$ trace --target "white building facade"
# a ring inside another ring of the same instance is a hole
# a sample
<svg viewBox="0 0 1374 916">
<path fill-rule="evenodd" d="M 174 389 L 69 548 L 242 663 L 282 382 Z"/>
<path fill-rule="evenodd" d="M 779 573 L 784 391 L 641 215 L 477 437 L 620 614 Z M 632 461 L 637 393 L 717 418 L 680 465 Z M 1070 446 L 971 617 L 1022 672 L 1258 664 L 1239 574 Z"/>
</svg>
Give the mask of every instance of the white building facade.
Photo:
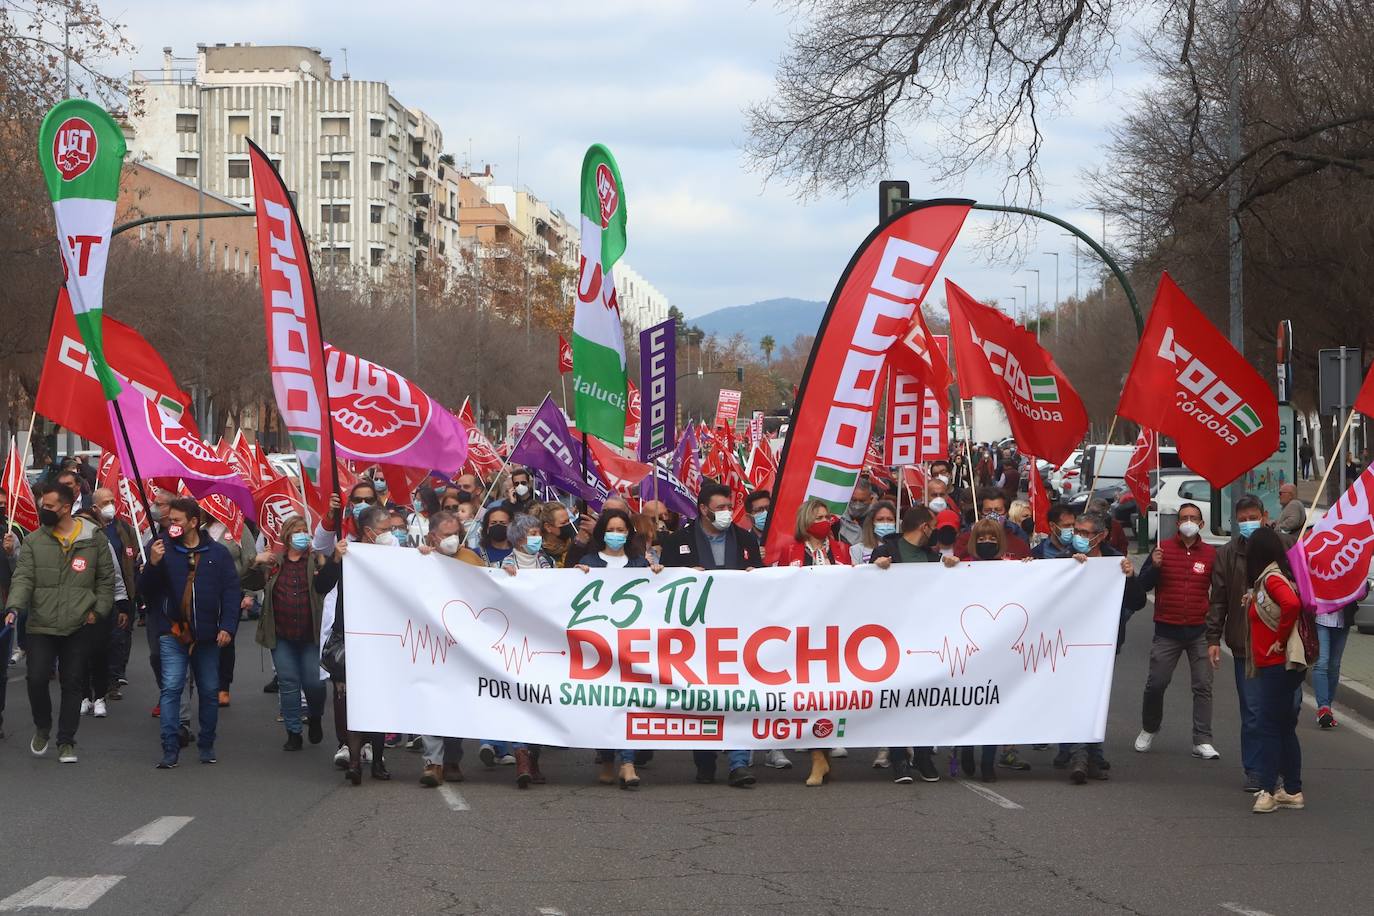
<svg viewBox="0 0 1374 916">
<path fill-rule="evenodd" d="M 670 304 L 667 297 L 623 259 L 615 265 L 614 271 L 617 297 L 623 329 L 637 333 L 647 328 L 667 320 Z"/>
</svg>

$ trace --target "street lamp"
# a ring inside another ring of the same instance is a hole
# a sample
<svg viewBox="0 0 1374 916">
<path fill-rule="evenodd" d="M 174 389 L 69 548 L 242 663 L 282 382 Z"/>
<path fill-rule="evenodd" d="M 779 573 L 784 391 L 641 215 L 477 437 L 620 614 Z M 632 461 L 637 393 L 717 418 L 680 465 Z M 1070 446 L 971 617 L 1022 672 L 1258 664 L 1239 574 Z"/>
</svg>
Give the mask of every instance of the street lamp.
<svg viewBox="0 0 1374 916">
<path fill-rule="evenodd" d="M 411 289 L 411 301 L 410 306 L 412 330 L 412 377 L 418 385 L 419 366 L 418 359 L 418 330 L 417 307 L 417 272 L 418 250 L 414 245 L 410 256 Z M 428 192 L 413 192 L 408 192 L 408 199 L 414 202 L 418 202 L 420 198 L 428 198 Z M 413 234 L 413 217 L 412 219 L 412 236 Z"/>
<path fill-rule="evenodd" d="M 1037 340 L 1039 336 L 1039 321 L 1042 304 L 1041 289 L 1040 285 L 1041 273 L 1040 269 L 1030 268 L 1027 271 L 1036 274 L 1036 286 L 1037 292 L 1035 313 L 1035 317 L 1037 325 L 1036 332 Z"/>
<path fill-rule="evenodd" d="M 1073 238 L 1074 242 L 1075 292 L 1076 307 L 1074 316 L 1075 318 L 1075 327 L 1078 327 L 1078 309 L 1077 305 L 1081 302 L 1080 281 L 1080 239 L 1075 235 L 1071 233 L 1063 233 L 1064 236 Z"/>
<path fill-rule="evenodd" d="M 1022 292 L 1021 302 L 1023 307 L 1022 313 L 1024 319 L 1024 314 L 1028 309 L 1029 302 L 1027 290 L 1027 285 L 1017 285 L 1016 288 L 1019 288 Z"/>
<path fill-rule="evenodd" d="M 1058 252 L 1043 252 L 1043 254 L 1054 257 L 1055 261 L 1055 300 L 1054 304 L 1055 324 L 1055 338 L 1057 344 L 1059 340 L 1059 323 L 1058 306 L 1060 301 L 1059 282 L 1060 256 Z"/>
</svg>

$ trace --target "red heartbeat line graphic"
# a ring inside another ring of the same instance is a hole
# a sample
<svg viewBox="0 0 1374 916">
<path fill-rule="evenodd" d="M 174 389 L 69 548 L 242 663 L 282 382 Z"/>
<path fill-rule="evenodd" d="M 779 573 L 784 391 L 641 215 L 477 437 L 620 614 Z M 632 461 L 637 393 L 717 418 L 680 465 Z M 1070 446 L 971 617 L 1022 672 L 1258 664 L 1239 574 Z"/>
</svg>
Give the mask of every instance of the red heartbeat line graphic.
<svg viewBox="0 0 1374 916">
<path fill-rule="evenodd" d="M 906 650 L 907 655 L 934 655 L 942 662 L 948 664 L 951 677 L 965 672 L 968 661 L 971 656 L 980 650 L 977 646 L 969 644 L 959 647 L 951 646 L 950 639 L 946 637 L 942 646 L 939 650 Z"/>
<path fill-rule="evenodd" d="M 523 637 L 519 646 L 508 646 L 504 644 L 504 633 L 502 637 L 489 648 L 501 652 L 507 673 L 511 672 L 513 668 L 515 674 L 520 674 L 523 664 L 534 660 L 535 656 L 546 655 L 566 655 L 566 651 L 550 650 L 530 650 L 528 637 Z"/>
<path fill-rule="evenodd" d="M 1022 656 L 1023 671 L 1038 672 L 1040 664 L 1048 661 L 1052 673 L 1056 671 L 1058 661 L 1062 658 L 1067 658 L 1069 648 L 1114 648 L 1115 643 L 1097 644 L 1078 644 L 1065 642 L 1063 633 L 1061 628 L 1052 639 L 1042 632 L 1036 639 L 1034 645 L 1028 645 L 1024 638 L 1010 648 Z"/>
<path fill-rule="evenodd" d="M 458 642 L 446 633 L 436 633 L 426 625 L 422 625 L 417 632 L 412 621 L 408 619 L 404 633 L 387 633 L 347 631 L 348 635 L 359 636 L 389 637 L 399 639 L 403 649 L 409 645 L 413 664 L 418 663 L 418 658 L 422 652 L 428 652 L 433 666 L 447 661 L 447 650 Z"/>
</svg>

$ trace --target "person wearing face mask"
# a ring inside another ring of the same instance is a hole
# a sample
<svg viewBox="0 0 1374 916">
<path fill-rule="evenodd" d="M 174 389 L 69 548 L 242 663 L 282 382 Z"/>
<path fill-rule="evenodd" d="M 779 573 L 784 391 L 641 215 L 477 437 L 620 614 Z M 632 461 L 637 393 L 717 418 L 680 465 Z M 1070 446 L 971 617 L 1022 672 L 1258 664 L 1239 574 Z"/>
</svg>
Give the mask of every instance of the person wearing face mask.
<svg viewBox="0 0 1374 916">
<path fill-rule="evenodd" d="M 566 506 L 556 501 L 550 501 L 537 506 L 536 516 L 541 520 L 542 545 L 545 553 L 553 559 L 556 568 L 563 568 L 568 565 L 568 556 L 577 531 L 570 519 L 570 514 Z"/>
<path fill-rule="evenodd" d="M 474 551 L 481 560 L 489 567 L 500 567 L 502 563 L 511 553 L 513 549 L 510 539 L 510 523 L 513 517 L 513 511 L 503 504 L 489 508 L 481 520 L 479 542 Z"/>
<path fill-rule="evenodd" d="M 1136 752 L 1148 753 L 1163 721 L 1164 696 L 1180 657 L 1188 657 L 1193 697 L 1192 756 L 1211 761 L 1221 758 L 1212 743 L 1212 693 L 1213 671 L 1207 657 L 1205 636 L 1211 578 L 1217 550 L 1201 540 L 1202 510 L 1191 502 L 1179 506 L 1177 535 L 1158 544 L 1144 563 L 1139 574 L 1141 589 L 1155 592 L 1154 609 L 1155 630 L 1150 655 L 1149 670 L 1142 703 L 1142 728 L 1134 744 Z"/>
<path fill-rule="evenodd" d="M 1034 559 L 1068 559 L 1074 554 L 1073 543 L 1074 528 L 1079 515 L 1070 505 L 1059 503 L 1050 506 L 1047 515 L 1050 526 L 1050 534 L 1032 548 L 1031 554 Z"/>
<path fill-rule="evenodd" d="M 732 523 L 732 493 L 728 487 L 718 483 L 704 482 L 697 498 L 698 518 L 663 540 L 661 547 L 662 562 L 665 567 L 696 569 L 700 571 L 723 569 L 750 570 L 764 565 L 760 545 L 754 534 Z M 750 753 L 745 750 L 726 751 L 729 766 L 728 781 L 731 787 L 745 788 L 755 785 L 756 779 L 749 770 Z M 706 784 L 715 783 L 717 751 L 693 751 L 697 783 Z"/>
<path fill-rule="evenodd" d="M 952 509 L 946 509 L 936 513 L 934 522 L 935 528 L 930 543 L 931 549 L 936 552 L 941 560 L 955 555 L 954 547 L 960 532 L 960 519 L 958 513 Z"/>
<path fill-rule="evenodd" d="M 927 478 L 925 489 L 925 504 L 931 512 L 937 514 L 951 507 L 949 496 L 949 485 L 947 481 L 937 477 Z"/>
<path fill-rule="evenodd" d="M 199 700 L 198 716 L 201 730 L 197 738 L 200 762 L 211 765 L 217 761 L 215 746 L 218 711 L 220 650 L 230 642 L 237 629 L 242 591 L 235 562 L 225 545 L 212 540 L 201 530 L 202 511 L 194 499 L 176 498 L 169 504 L 166 527 L 152 544 L 138 587 L 150 607 L 150 629 L 156 630 L 162 671 L 160 707 L 162 758 L 156 767 L 169 770 L 178 764 L 181 695 L 190 669 L 194 676 Z"/>
<path fill-rule="evenodd" d="M 1029 545 L 1024 531 L 1018 526 L 1011 523 L 1007 514 L 1008 504 L 1005 494 L 995 489 L 986 489 L 980 494 L 979 503 L 980 519 L 992 521 L 1004 530 L 1004 548 L 1008 558 L 1020 560 L 1030 557 Z M 954 546 L 954 554 L 962 559 L 973 559 L 973 552 L 970 547 L 971 529 L 959 535 Z"/>
<path fill-rule="evenodd" d="M 58 760 L 63 763 L 78 762 L 75 749 L 87 660 L 93 639 L 106 634 L 94 626 L 113 612 L 117 571 L 107 538 L 93 522 L 72 516 L 73 498 L 70 489 L 55 484 L 42 487 L 38 502 L 40 528 L 30 534 L 14 568 L 0 628 L 16 626 L 20 612 L 27 612 L 26 629 L 28 646 L 27 685 L 35 730 L 29 749 L 36 757 L 48 753 L 53 722 L 49 678 L 56 666 L 61 683 L 57 729 Z"/>
<path fill-rule="evenodd" d="M 748 524 L 746 527 L 754 533 L 756 537 L 763 538 L 771 507 L 771 493 L 767 490 L 757 490 L 745 495 L 745 506 Z"/>
<path fill-rule="evenodd" d="M 874 551 L 888 539 L 895 538 L 897 531 L 897 517 L 895 504 L 890 500 L 883 499 L 874 503 L 863 524 L 861 540 L 850 549 L 850 557 L 854 566 L 869 562 Z"/>
<path fill-rule="evenodd" d="M 1266 524 L 1263 502 L 1252 494 L 1247 494 L 1234 501 L 1234 536 L 1217 550 L 1212 572 L 1205 634 L 1209 661 L 1215 671 L 1221 664 L 1221 643 L 1223 638 L 1232 654 L 1237 695 L 1241 716 L 1241 760 L 1244 774 L 1243 789 L 1253 794 L 1261 791 L 1260 768 L 1260 692 L 1258 679 L 1245 677 L 1247 650 L 1247 598 L 1252 582 L 1247 573 L 1247 549 L 1250 537 Z M 1280 533 L 1280 538 L 1286 548 L 1292 546 L 1292 539 Z"/>
<path fill-rule="evenodd" d="M 411 514 L 407 529 L 407 539 L 410 544 L 415 545 L 424 542 L 428 533 L 430 517 L 440 510 L 440 498 L 435 494 L 434 490 L 426 486 L 421 486 L 416 488 L 412 495 Z"/>
<path fill-rule="evenodd" d="M 419 552 L 423 555 L 429 555 L 436 552 L 442 555 L 476 566 L 483 566 L 487 565 L 475 552 L 466 546 L 463 534 L 463 522 L 460 514 L 442 510 L 430 519 L 430 531 L 425 543 L 418 545 Z"/>
<path fill-rule="evenodd" d="M 812 497 L 805 500 L 799 508 L 794 525 L 794 539 L 780 555 L 777 566 L 810 566 L 851 565 L 851 554 L 853 550 L 850 545 L 832 536 L 833 518 L 826 503 L 818 498 Z"/>
<path fill-rule="evenodd" d="M 872 482 L 866 477 L 860 477 L 844 514 L 839 517 L 838 539 L 850 545 L 858 544 L 862 538 L 864 520 L 877 498 Z"/>
<path fill-rule="evenodd" d="M 537 517 L 530 515 L 516 515 L 509 527 L 509 536 L 513 550 L 501 563 L 501 569 L 510 575 L 515 575 L 520 569 L 551 569 L 556 567 L 554 560 L 543 548 L 542 524 Z"/>
<path fill-rule="evenodd" d="M 282 547 L 279 551 L 260 555 L 243 579 L 244 588 L 264 592 L 261 615 L 254 640 L 271 653 L 279 684 L 279 703 L 286 734 L 283 751 L 294 752 L 303 749 L 303 731 L 307 730 L 310 744 L 321 743 L 325 690 L 319 671 L 321 622 L 324 596 L 311 587 L 324 562 L 321 556 L 311 551 L 311 538 L 304 519 L 293 515 L 282 523 L 280 531 Z M 304 690 L 308 710 L 303 724 L 300 698 Z"/>
<path fill-rule="evenodd" d="M 327 561 L 320 567 L 313 580 L 313 590 L 324 597 L 321 612 L 321 664 L 326 670 L 333 685 L 333 707 L 336 732 L 341 747 L 334 759 L 335 765 L 345 768 L 345 780 L 355 787 L 361 785 L 361 765 L 369 761 L 372 779 L 384 781 L 392 778 L 384 760 L 385 746 L 383 734 L 350 731 L 347 726 L 347 660 L 344 654 L 328 650 L 342 640 L 346 625 L 345 583 L 343 577 L 343 560 L 348 551 L 349 541 L 342 540 L 337 543 Z M 356 543 L 396 546 L 394 536 L 388 529 L 388 513 L 382 506 L 370 505 L 355 514 Z M 364 754 L 364 747 L 370 749 L 370 754 Z"/>
<path fill-rule="evenodd" d="M 137 580 L 142 565 L 137 534 L 131 525 L 116 517 L 115 494 L 107 488 L 97 488 L 92 495 L 92 508 L 89 514 L 101 528 L 111 546 L 125 597 L 122 602 L 116 596 L 116 605 L 109 644 L 107 693 L 110 700 L 122 699 L 121 688 L 129 683 L 126 678 L 127 663 L 130 656 L 134 609 L 137 603 Z M 93 663 L 88 685 L 94 711 L 94 700 L 104 698 L 105 694 L 98 693 L 100 682 Z"/>
<path fill-rule="evenodd" d="M 533 509 L 534 495 L 532 476 L 528 470 L 516 467 L 510 471 L 508 500 L 518 514 L 527 514 Z"/>
<path fill-rule="evenodd" d="M 109 490 L 97 490 L 92 496 L 92 505 L 77 515 L 100 527 L 110 544 L 112 558 L 119 573 L 115 579 L 115 611 L 93 624 L 85 671 L 83 697 L 80 714 L 104 719 L 108 714 L 108 700 L 113 699 L 111 695 L 112 667 L 116 647 L 114 631 L 127 632 L 117 622 L 127 626 L 132 612 L 128 583 L 125 577 L 120 548 L 116 546 L 118 534 L 113 524 L 107 526 L 97 503 L 98 494 L 103 493 L 109 497 L 105 507 L 113 519 L 113 497 Z"/>
</svg>

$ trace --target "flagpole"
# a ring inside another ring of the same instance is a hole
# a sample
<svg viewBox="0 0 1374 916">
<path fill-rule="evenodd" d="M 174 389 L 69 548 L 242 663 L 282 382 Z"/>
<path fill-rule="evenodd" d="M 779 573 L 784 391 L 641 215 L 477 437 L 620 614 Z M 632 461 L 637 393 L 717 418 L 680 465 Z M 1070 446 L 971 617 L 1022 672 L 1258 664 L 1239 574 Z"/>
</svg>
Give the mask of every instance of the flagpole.
<svg viewBox="0 0 1374 916">
<path fill-rule="evenodd" d="M 1356 411 L 1352 409 L 1348 411 L 1347 418 L 1340 434 L 1332 449 L 1331 456 L 1332 460 L 1328 461 L 1314 499 L 1314 507 L 1316 501 L 1324 492 L 1332 469 L 1336 464 L 1342 448 L 1351 427 Z M 1299 533 L 1297 540 L 1300 542 L 1303 538 L 1310 525 L 1310 517 L 1306 512 L 1303 526 Z"/>
<path fill-rule="evenodd" d="M 126 425 L 118 402 L 115 398 L 109 402 L 117 419 L 132 473 L 133 473 L 138 497 L 149 520 L 149 526 L 155 538 L 158 534 L 159 526 L 147 500 L 144 483 L 138 468 L 135 454 L 130 441 Z"/>
<path fill-rule="evenodd" d="M 977 498 L 978 494 L 978 486 L 972 460 L 973 443 L 971 426 L 969 425 L 964 407 L 963 399 L 960 395 L 958 402 L 960 418 L 965 427 L 966 433 L 965 443 L 966 449 L 966 461 L 969 471 L 969 477 L 968 488 L 973 499 L 973 505 L 976 513 L 978 506 Z"/>
<path fill-rule="evenodd" d="M 527 424 L 522 430 L 520 436 L 503 459 L 501 467 L 493 477 L 491 484 L 485 492 L 481 503 L 478 507 L 484 506 L 492 491 L 510 463 L 510 458 L 522 443 L 532 424 Z M 551 396 L 551 391 L 546 391 L 546 399 Z M 585 461 L 585 433 L 584 435 L 584 463 Z"/>
<path fill-rule="evenodd" d="M 562 406 L 564 414 L 567 415 L 567 406 L 566 383 L 565 375 L 560 371 L 560 384 L 562 392 Z"/>
</svg>

